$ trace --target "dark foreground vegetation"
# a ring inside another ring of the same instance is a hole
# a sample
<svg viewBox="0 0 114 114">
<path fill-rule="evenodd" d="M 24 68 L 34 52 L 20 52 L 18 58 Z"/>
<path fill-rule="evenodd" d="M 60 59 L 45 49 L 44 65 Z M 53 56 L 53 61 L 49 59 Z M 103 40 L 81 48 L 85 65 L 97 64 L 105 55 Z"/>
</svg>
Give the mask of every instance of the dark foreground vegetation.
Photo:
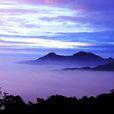
<svg viewBox="0 0 114 114">
<path fill-rule="evenodd" d="M 32 103 L 32 102 L 25 103 L 20 96 L 15 96 L 9 95 L 6 93 L 2 93 L 1 91 L 0 108 L 0 114 L 20 114 L 26 113 L 26 114 L 30 113 L 31 114 L 51 114 L 59 114 L 63 113 L 68 114 L 78 114 L 82 113 L 89 114 L 93 114 L 93 113 L 97 114 L 101 113 L 114 114 L 114 90 L 112 90 L 111 93 L 105 94 L 100 95 L 96 97 L 85 97 L 87 96 L 80 98 L 82 99 L 77 99 L 76 97 L 72 97 L 66 98 L 68 97 L 58 95 L 54 96 L 51 96 L 47 99 L 46 100 L 39 98 L 36 101 L 36 103 Z"/>
</svg>

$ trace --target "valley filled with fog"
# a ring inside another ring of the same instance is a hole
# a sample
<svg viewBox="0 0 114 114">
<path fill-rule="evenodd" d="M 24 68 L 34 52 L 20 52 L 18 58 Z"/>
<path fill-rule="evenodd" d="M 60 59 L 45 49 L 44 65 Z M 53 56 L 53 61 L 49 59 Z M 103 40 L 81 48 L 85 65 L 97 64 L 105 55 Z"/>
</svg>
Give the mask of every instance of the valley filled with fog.
<svg viewBox="0 0 114 114">
<path fill-rule="evenodd" d="M 0 86 L 2 89 L 2 90 L 14 95 L 21 95 L 26 101 L 30 100 L 34 100 L 38 97 L 40 97 L 47 98 L 48 96 L 58 94 L 68 96 L 75 96 L 80 97 L 85 96 L 89 96 L 93 95 L 94 96 L 105 92 L 109 92 L 112 89 L 114 89 L 114 72 L 93 71 L 81 71 L 77 70 L 71 71 L 66 71 L 58 70 L 62 68 L 58 66 L 55 66 L 57 67 L 50 65 L 51 66 L 41 65 L 37 65 L 19 64 L 15 62 L 17 61 L 13 61 L 7 62 L 10 60 L 1 60 L 0 63 Z"/>
</svg>

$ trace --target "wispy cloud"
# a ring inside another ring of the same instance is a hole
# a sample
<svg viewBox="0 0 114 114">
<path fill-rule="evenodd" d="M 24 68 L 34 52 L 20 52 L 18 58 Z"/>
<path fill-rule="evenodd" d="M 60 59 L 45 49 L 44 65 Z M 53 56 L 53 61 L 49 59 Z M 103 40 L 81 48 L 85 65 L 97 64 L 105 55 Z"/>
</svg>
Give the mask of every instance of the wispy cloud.
<svg viewBox="0 0 114 114">
<path fill-rule="evenodd" d="M 2 24 L 0 27 L 0 33 L 9 34 L 30 35 L 34 35 L 38 34 L 43 35 L 41 34 L 47 35 L 48 33 L 53 34 L 71 32 L 90 32 L 101 31 L 104 29 L 99 29 L 95 27 L 91 27 L 93 26 L 91 24 L 87 22 L 83 23 L 78 21 L 73 21 L 69 19 L 69 20 L 64 19 L 63 17 L 69 18 L 68 17 L 76 18 L 82 17 L 82 13 L 80 9 L 75 10 L 66 8 L 62 8 L 50 6 L 40 5 L 26 4 L 17 2 L 15 3 L 14 1 L 14 4 L 0 4 L 0 14 L 1 16 L 0 21 Z M 46 20 L 46 18 L 53 18 L 53 20 L 49 21 L 48 19 Z M 60 19 L 57 18 L 61 17 L 60 18 Z M 43 19 L 44 17 L 45 19 Z"/>
<path fill-rule="evenodd" d="M 5 38 L 0 38 L 0 45 L 6 47 L 13 48 L 11 47 L 20 48 L 27 48 L 25 47 L 34 48 L 73 48 L 87 46 L 94 45 L 89 43 L 75 42 L 69 42 L 54 40 L 35 38 L 24 38 L 24 40 L 21 39 L 23 38 L 9 38 L 3 39 Z"/>
<path fill-rule="evenodd" d="M 114 17 L 114 7 L 113 9 L 114 1 L 112 0 L 107 1 L 101 0 L 94 0 L 96 1 L 88 0 L 82 0 L 84 1 L 78 0 L 0 0 L 0 47 L 19 48 L 53 48 L 60 49 L 58 48 L 65 49 L 69 48 L 73 49 L 83 47 L 87 47 L 91 48 L 92 46 L 98 46 L 97 49 L 98 48 L 102 48 L 102 46 L 98 47 L 100 46 L 97 45 L 104 45 L 103 41 L 106 40 L 106 41 L 109 45 L 113 45 L 106 39 L 110 39 L 112 43 L 113 41 L 112 37 L 114 36 L 114 35 L 106 31 L 113 31 L 114 25 L 114 21 L 113 23 Z M 107 35 L 103 33 L 107 33 L 109 35 Z M 98 34 L 101 33 L 101 35 Z"/>
</svg>

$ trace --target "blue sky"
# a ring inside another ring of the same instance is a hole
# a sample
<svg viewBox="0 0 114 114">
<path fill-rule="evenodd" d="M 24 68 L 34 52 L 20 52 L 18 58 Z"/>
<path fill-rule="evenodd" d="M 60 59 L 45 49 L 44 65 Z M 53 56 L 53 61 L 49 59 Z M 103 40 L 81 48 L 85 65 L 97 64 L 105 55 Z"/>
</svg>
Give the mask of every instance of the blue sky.
<svg viewBox="0 0 114 114">
<path fill-rule="evenodd" d="M 86 51 L 90 51 L 99 54 L 103 56 L 114 56 L 112 52 L 114 49 L 114 0 L 94 0 L 96 1 L 88 0 L 0 0 L 0 56 L 5 56 L 9 55 L 14 56 L 34 56 L 47 53 L 47 52 L 54 51 L 60 54 L 71 54 L 81 50 Z"/>
</svg>

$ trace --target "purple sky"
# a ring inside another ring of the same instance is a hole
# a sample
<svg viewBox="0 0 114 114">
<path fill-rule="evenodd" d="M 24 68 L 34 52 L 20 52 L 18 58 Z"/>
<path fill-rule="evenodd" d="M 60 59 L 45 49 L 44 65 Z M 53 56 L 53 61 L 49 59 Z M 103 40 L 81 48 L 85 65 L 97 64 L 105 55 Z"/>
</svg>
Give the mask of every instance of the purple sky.
<svg viewBox="0 0 114 114">
<path fill-rule="evenodd" d="M 85 51 L 90 51 L 99 54 L 103 56 L 114 56 L 114 54 L 112 54 L 112 50 L 114 50 L 114 0 L 94 0 L 96 1 L 90 0 L 0 0 L 0 52 L 0 56 L 11 55 L 23 56 L 28 55 L 33 56 L 38 54 L 43 54 L 52 51 L 59 53 L 66 54 L 76 53 L 74 52 L 82 50 Z"/>
</svg>

